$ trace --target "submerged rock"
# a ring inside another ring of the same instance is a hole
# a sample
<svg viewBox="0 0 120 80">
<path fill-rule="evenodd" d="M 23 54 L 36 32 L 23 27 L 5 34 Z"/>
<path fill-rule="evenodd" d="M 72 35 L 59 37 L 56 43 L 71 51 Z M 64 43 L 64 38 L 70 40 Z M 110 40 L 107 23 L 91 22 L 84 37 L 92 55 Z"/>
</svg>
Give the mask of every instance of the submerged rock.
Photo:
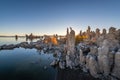
<svg viewBox="0 0 120 80">
<path fill-rule="evenodd" d="M 57 60 L 52 60 L 54 61 L 50 63 L 50 66 L 55 66 L 59 63 L 58 62 Z"/>
<path fill-rule="evenodd" d="M 44 66 L 44 69 L 47 69 L 47 66 Z"/>
</svg>

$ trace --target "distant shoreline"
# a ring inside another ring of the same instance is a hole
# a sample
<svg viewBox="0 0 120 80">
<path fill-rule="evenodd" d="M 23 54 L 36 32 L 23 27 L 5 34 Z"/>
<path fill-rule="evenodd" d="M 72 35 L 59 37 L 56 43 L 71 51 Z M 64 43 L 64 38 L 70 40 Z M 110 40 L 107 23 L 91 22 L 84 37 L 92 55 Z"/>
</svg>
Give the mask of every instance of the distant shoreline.
<svg viewBox="0 0 120 80">
<path fill-rule="evenodd" d="M 14 36 L 0 36 L 1 37 L 16 37 Z M 17 36 L 20 37 L 26 37 L 24 36 Z"/>
</svg>

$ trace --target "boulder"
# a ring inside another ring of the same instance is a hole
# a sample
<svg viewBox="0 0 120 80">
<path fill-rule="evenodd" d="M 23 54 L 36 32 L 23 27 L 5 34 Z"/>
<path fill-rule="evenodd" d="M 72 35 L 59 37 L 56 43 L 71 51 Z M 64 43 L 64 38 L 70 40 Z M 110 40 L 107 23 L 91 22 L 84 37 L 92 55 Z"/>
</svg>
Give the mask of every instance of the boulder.
<svg viewBox="0 0 120 80">
<path fill-rule="evenodd" d="M 111 52 L 109 52 L 108 59 L 109 57 L 109 61 L 111 72 L 114 66 L 114 60 L 115 52 L 113 51 Z"/>
<path fill-rule="evenodd" d="M 41 45 L 40 44 L 36 44 L 35 47 L 37 49 L 41 49 Z"/>
<path fill-rule="evenodd" d="M 104 76 L 108 76 L 110 72 L 110 69 L 109 60 L 108 56 L 103 55 L 105 56 L 102 57 L 103 61 L 103 65 L 102 63 L 103 66 Z"/>
<path fill-rule="evenodd" d="M 99 71 L 98 67 L 98 64 L 95 57 L 94 56 L 90 56 L 88 64 L 89 69 L 90 73 L 93 77 L 98 78 L 99 77 L 98 73 Z"/>
<path fill-rule="evenodd" d="M 27 48 L 31 45 L 28 44 L 28 42 L 22 42 L 18 45 L 20 45 L 20 47 Z"/>
<path fill-rule="evenodd" d="M 83 52 L 80 48 L 80 63 L 81 67 L 83 65 L 85 65 L 85 55 L 84 57 Z"/>
<path fill-rule="evenodd" d="M 113 75 L 118 78 L 120 79 L 120 51 L 116 53 L 115 56 L 115 63 L 112 75 Z"/>
<path fill-rule="evenodd" d="M 76 56 L 75 61 L 75 66 L 77 66 L 81 63 L 80 62 L 79 56 Z"/>
<path fill-rule="evenodd" d="M 72 64 L 73 66 L 71 59 L 70 61 L 70 56 L 68 55 L 66 55 L 66 67 L 70 67 L 68 68 L 72 69 Z"/>
<path fill-rule="evenodd" d="M 109 75 L 110 71 L 110 65 L 109 58 L 108 53 L 109 55 L 109 48 L 106 46 L 101 46 L 103 47 L 99 47 L 98 50 L 98 63 L 100 72 L 104 74 L 105 76 Z"/>
<path fill-rule="evenodd" d="M 103 42 L 105 38 L 105 36 L 101 35 L 103 36 L 101 36 L 96 40 L 98 41 L 96 41 L 98 46 L 101 47 Z"/>
<path fill-rule="evenodd" d="M 89 62 L 91 55 L 89 53 L 86 57 L 86 64 L 85 65 L 86 69 L 89 69 Z"/>
<path fill-rule="evenodd" d="M 89 54 L 91 54 L 97 56 L 98 54 L 97 55 L 98 51 L 98 50 L 96 46 L 92 46 L 91 48 L 90 46 L 90 50 Z"/>
</svg>

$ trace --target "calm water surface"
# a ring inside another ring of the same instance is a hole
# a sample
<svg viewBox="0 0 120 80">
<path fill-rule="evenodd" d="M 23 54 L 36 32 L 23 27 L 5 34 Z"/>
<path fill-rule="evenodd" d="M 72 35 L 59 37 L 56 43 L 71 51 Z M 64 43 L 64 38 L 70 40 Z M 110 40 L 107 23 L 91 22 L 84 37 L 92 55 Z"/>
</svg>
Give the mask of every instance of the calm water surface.
<svg viewBox="0 0 120 80">
<path fill-rule="evenodd" d="M 52 54 L 53 53 L 40 53 L 42 52 L 35 50 L 37 49 L 28 49 L 20 48 L 16 48 L 13 50 L 4 50 L 0 51 L 0 80 L 55 80 L 56 73 L 57 71 L 53 68 L 50 66 L 50 64 L 54 58 Z M 11 38 L 4 37 L 0 38 L 0 45 L 7 44 L 11 44 L 15 43 L 13 44 L 19 43 L 23 41 L 25 41 L 25 39 L 23 38 L 21 38 L 16 41 L 15 38 Z"/>
<path fill-rule="evenodd" d="M 39 39 L 40 38 L 31 40 L 24 38 L 26 37 L 18 37 L 17 39 L 14 37 L 0 37 L 0 45 L 9 44 L 17 44 L 18 43 L 27 41 L 28 42 L 32 42 L 30 41 L 34 42 L 38 40 L 41 40 Z"/>
</svg>

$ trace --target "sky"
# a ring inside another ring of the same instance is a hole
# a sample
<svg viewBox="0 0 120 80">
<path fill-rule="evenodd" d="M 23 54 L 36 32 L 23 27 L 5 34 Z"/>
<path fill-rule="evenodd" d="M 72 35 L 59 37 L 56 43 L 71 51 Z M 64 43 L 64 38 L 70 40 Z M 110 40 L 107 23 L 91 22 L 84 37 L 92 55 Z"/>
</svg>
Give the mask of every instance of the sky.
<svg viewBox="0 0 120 80">
<path fill-rule="evenodd" d="M 90 27 L 91 25 L 91 29 L 94 30 L 97 28 L 101 29 L 102 30 L 104 28 L 108 29 L 112 26 L 118 28 L 116 29 L 120 28 L 120 0 L 0 0 L 0 35 L 23 35 L 32 33 L 36 35 L 45 35 L 43 34 L 51 35 L 55 34 L 64 35 L 66 34 L 66 28 L 68 27 L 72 27 L 75 31 L 77 35 L 81 29 L 82 30 L 85 31 L 89 25 Z"/>
</svg>

